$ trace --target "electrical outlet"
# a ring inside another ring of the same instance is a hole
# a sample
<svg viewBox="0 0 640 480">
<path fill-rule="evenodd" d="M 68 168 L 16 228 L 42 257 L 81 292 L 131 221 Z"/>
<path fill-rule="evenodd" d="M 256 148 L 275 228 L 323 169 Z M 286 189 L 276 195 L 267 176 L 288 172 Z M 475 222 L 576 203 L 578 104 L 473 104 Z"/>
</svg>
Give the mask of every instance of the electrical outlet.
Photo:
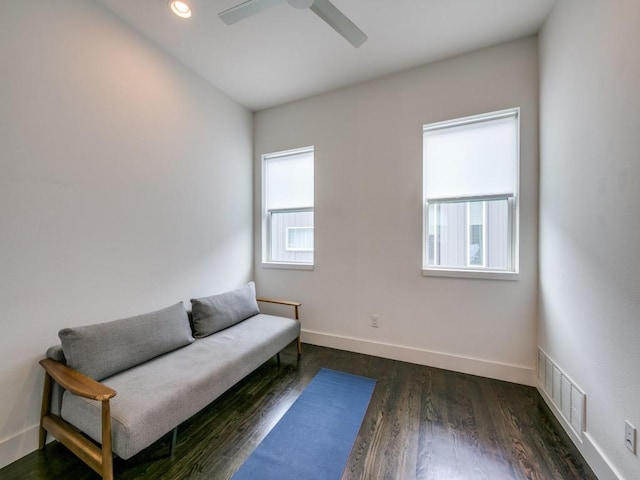
<svg viewBox="0 0 640 480">
<path fill-rule="evenodd" d="M 636 429 L 633 425 L 628 422 L 630 421 L 625 421 L 625 445 L 632 453 L 636 454 Z"/>
<path fill-rule="evenodd" d="M 379 315 L 371 315 L 371 327 L 376 328 L 378 328 Z"/>
</svg>

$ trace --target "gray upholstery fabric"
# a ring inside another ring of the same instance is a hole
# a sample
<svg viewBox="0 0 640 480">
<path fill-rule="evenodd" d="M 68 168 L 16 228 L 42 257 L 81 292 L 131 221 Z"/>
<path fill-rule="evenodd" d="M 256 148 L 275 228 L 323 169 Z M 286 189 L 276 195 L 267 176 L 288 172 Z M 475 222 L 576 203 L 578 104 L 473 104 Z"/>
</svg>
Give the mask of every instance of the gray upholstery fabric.
<svg viewBox="0 0 640 480">
<path fill-rule="evenodd" d="M 62 364 L 66 365 L 66 359 L 61 345 L 56 345 L 49 348 L 46 353 L 46 358 L 52 359 Z"/>
<path fill-rule="evenodd" d="M 194 339 L 191 332 L 186 311 L 181 302 L 172 306 L 146 314 L 104 323 L 60 330 L 59 335 L 68 365 L 94 379 L 100 380 L 168 352 L 192 343 Z"/>
<path fill-rule="evenodd" d="M 52 384 L 52 388 L 50 408 L 51 414 L 60 415 L 63 394 L 64 390 L 57 382 L 53 381 Z M 64 356 L 63 350 L 61 345 L 55 345 L 46 350 L 46 358 L 52 359 L 62 364 L 66 365 L 66 359 Z"/>
<path fill-rule="evenodd" d="M 60 411 L 62 408 L 62 395 L 64 390 L 55 380 L 51 386 L 51 406 L 50 404 L 51 412 L 55 415 L 60 415 Z M 62 345 L 55 345 L 47 349 L 47 358 L 50 358 L 61 364 L 66 365 L 67 361 L 62 350 Z"/>
<path fill-rule="evenodd" d="M 188 346 L 159 357 L 106 379 L 102 382 L 116 390 L 117 394 L 111 401 L 113 450 L 121 458 L 128 459 L 154 442 L 203 408 L 298 337 L 300 333 L 300 322 L 288 318 L 259 314 L 220 332 L 196 341 Z M 84 399 L 66 391 L 63 398 L 62 417 L 97 441 L 101 442 L 101 409 L 100 402 Z"/>
<path fill-rule="evenodd" d="M 256 299 L 255 288 L 254 282 L 249 282 L 248 284 L 235 290 L 217 295 L 196 299 L 191 299 L 193 319 L 192 317 L 194 336 L 198 338 L 204 337 L 229 327 L 254 315 L 258 314 L 259 310 Z"/>
</svg>

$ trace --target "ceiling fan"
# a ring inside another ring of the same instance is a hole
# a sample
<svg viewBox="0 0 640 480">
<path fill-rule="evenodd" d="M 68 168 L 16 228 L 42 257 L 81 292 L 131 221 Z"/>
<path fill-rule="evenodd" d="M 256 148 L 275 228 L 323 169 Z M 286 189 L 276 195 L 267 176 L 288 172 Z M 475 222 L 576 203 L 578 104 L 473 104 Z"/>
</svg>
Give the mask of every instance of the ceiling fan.
<svg viewBox="0 0 640 480">
<path fill-rule="evenodd" d="M 367 39 L 367 35 L 363 32 L 348 18 L 328 0 L 286 0 L 292 7 L 300 9 L 309 9 L 312 11 L 333 28 L 356 48 L 360 47 Z M 217 15 L 227 24 L 230 25 L 258 13 L 285 0 L 249 0 L 222 12 Z"/>
</svg>

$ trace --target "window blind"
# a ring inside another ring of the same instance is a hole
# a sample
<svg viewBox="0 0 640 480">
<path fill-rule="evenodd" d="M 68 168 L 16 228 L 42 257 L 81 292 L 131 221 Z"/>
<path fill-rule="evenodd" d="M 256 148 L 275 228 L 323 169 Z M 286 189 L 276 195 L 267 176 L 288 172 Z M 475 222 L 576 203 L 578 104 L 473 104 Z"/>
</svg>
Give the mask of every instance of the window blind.
<svg viewBox="0 0 640 480">
<path fill-rule="evenodd" d="M 265 197 L 267 210 L 290 209 L 314 207 L 314 190 L 313 151 L 305 151 L 299 153 L 282 156 L 277 156 L 265 158 L 265 183 L 266 193 Z"/>
<path fill-rule="evenodd" d="M 426 200 L 495 196 L 512 196 L 516 190 L 518 157 L 517 112 L 509 112 L 494 118 L 464 121 L 457 124 L 453 122 L 428 125 L 424 129 L 424 180 Z"/>
</svg>

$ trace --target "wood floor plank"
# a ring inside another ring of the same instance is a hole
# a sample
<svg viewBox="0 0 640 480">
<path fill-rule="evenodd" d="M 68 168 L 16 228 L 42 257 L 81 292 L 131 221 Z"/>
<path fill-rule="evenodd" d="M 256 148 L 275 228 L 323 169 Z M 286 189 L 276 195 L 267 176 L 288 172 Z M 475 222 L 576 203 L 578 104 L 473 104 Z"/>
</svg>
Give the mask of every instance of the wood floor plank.
<svg viewBox="0 0 640 480">
<path fill-rule="evenodd" d="M 226 480 L 233 474 L 282 416 L 322 367 L 330 368 L 377 379 L 376 387 L 341 480 L 535 480 L 597 480 L 535 390 L 530 387 L 385 359 L 304 344 L 302 357 L 298 359 L 295 345 L 290 345 L 281 355 L 281 367 L 273 358 L 202 411 L 180 426 L 175 456 L 169 457 L 170 434 L 127 461 L 115 460 L 115 472 L 117 480 Z M 98 476 L 60 444 L 54 441 L 42 451 L 37 451 L 0 470 L 0 480 L 95 480 Z"/>
</svg>

